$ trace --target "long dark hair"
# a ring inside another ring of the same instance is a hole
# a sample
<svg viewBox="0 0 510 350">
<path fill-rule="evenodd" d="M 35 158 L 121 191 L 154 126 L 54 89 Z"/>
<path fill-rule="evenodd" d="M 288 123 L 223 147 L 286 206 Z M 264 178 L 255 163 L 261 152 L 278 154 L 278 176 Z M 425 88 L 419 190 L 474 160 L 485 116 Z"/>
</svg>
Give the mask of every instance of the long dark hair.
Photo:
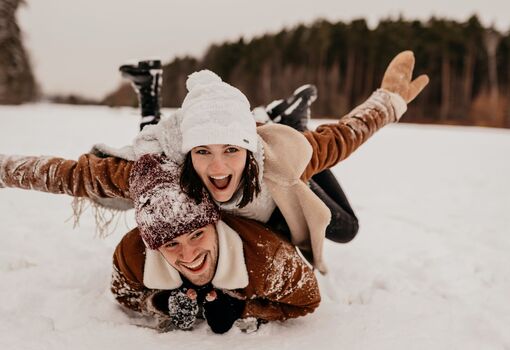
<svg viewBox="0 0 510 350">
<path fill-rule="evenodd" d="M 259 167 L 251 151 L 247 151 L 247 155 L 245 167 L 242 174 L 243 186 L 243 195 L 238 207 L 242 208 L 252 201 L 261 191 L 258 176 L 259 178 Z M 191 151 L 187 153 L 187 155 L 183 164 L 180 179 L 180 188 L 198 204 L 202 201 L 203 195 L 203 191 L 206 189 L 202 181 L 193 166 L 192 162 Z"/>
</svg>

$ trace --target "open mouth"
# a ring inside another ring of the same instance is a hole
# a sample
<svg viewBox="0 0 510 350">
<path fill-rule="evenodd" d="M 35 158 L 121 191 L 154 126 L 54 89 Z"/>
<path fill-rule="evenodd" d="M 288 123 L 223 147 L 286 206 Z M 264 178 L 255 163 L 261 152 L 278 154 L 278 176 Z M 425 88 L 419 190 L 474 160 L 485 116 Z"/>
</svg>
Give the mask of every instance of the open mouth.
<svg viewBox="0 0 510 350">
<path fill-rule="evenodd" d="M 194 261 L 190 263 L 182 263 L 181 261 L 181 266 L 194 273 L 200 272 L 204 267 L 206 263 L 207 254 L 205 254 L 200 257 Z"/>
<path fill-rule="evenodd" d="M 221 176 L 209 176 L 209 179 L 210 181 L 217 189 L 222 190 L 228 187 L 229 184 L 232 178 L 232 175 L 225 175 Z"/>
</svg>

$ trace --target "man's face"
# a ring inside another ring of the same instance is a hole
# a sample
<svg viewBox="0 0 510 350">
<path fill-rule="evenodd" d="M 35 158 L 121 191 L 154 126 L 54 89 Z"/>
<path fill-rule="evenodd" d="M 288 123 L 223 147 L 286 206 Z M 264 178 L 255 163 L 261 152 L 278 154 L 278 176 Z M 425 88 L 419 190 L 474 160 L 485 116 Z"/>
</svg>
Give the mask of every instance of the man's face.
<svg viewBox="0 0 510 350">
<path fill-rule="evenodd" d="M 211 281 L 215 273 L 218 259 L 218 239 L 216 230 L 214 224 L 210 224 L 192 232 L 179 236 L 164 245 L 158 249 L 168 263 L 176 269 L 193 284 L 199 286 L 205 285 Z"/>
<path fill-rule="evenodd" d="M 216 201 L 221 202 L 229 201 L 239 186 L 246 163 L 247 155 L 247 150 L 241 147 L 230 145 L 212 144 L 208 145 L 194 147 L 191 151 L 192 164 L 195 170 L 210 193 Z"/>
</svg>

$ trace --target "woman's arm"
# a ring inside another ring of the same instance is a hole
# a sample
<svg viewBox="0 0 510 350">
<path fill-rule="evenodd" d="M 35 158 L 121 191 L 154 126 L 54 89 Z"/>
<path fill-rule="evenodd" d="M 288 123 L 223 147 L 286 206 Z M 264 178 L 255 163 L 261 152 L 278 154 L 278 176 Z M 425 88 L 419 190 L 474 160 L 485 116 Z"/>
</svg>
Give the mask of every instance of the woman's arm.
<svg viewBox="0 0 510 350">
<path fill-rule="evenodd" d="M 414 54 L 410 51 L 405 51 L 396 56 L 389 65 L 385 73 L 380 89 L 373 93 L 371 97 L 336 123 L 320 125 L 315 131 L 305 131 L 304 135 L 312 146 L 313 150 L 312 158 L 304 172 L 302 179 L 307 180 L 314 175 L 337 164 L 351 154 L 378 130 L 387 124 L 398 121 L 405 111 L 408 103 L 414 99 L 428 83 L 428 77 L 424 74 L 412 81 L 412 76 L 414 65 Z"/>
<path fill-rule="evenodd" d="M 113 157 L 100 158 L 90 154 L 84 154 L 76 161 L 53 157 L 37 157 L 0 155 L 0 187 L 8 187 L 34 190 L 58 194 L 66 194 L 77 197 L 129 198 L 129 178 L 132 162 Z"/>
</svg>

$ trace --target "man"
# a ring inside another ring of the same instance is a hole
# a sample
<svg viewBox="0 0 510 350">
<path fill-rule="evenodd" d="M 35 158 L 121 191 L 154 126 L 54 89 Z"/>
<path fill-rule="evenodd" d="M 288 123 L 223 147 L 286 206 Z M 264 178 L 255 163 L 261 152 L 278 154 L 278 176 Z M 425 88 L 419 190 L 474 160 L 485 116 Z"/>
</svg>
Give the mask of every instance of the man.
<svg viewBox="0 0 510 350">
<path fill-rule="evenodd" d="M 205 191 L 202 201 L 198 204 L 182 192 L 179 183 L 179 166 L 162 155 L 145 155 L 134 163 L 130 178 L 130 192 L 134 201 L 137 228 L 126 234 L 115 250 L 113 262 L 114 268 L 111 290 L 120 304 L 130 309 L 158 319 L 158 327 L 162 332 L 174 329 L 192 329 L 199 318 L 204 318 L 215 333 L 223 333 L 229 330 L 237 319 L 241 328 L 249 331 L 256 330 L 260 322 L 294 318 L 313 312 L 320 302 L 320 294 L 315 276 L 293 246 L 256 221 L 224 214 L 220 213 Z"/>
</svg>

